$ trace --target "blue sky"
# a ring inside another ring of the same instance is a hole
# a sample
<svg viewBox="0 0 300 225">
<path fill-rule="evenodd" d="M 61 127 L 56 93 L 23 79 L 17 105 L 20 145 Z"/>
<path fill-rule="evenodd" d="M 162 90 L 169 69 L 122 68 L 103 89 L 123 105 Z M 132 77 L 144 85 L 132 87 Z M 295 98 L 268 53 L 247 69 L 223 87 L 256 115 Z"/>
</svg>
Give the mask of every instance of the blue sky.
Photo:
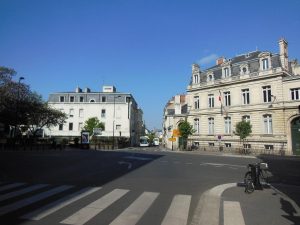
<svg viewBox="0 0 300 225">
<path fill-rule="evenodd" d="M 73 91 L 78 86 L 83 88 L 89 87 L 94 91 L 102 91 L 102 85 L 115 85 L 118 91 L 132 93 L 139 105 L 143 109 L 145 122 L 148 128 L 161 128 L 163 109 L 167 101 L 174 95 L 184 93 L 189 82 L 191 74 L 191 65 L 195 62 L 200 63 L 201 70 L 214 65 L 217 56 L 224 56 L 228 58 L 257 49 L 278 53 L 278 41 L 281 37 L 285 37 L 289 44 L 289 58 L 300 58 L 300 0 L 294 0 L 280 1 L 276 0 L 268 1 L 254 0 L 250 1 L 232 0 L 221 1 L 173 0 L 100 0 L 79 1 L 73 0 L 25 0 L 0 0 L 0 65 L 13 68 L 18 72 L 18 76 L 25 76 L 24 82 L 30 85 L 31 89 L 39 93 L 47 100 L 49 93 L 63 91 Z"/>
</svg>

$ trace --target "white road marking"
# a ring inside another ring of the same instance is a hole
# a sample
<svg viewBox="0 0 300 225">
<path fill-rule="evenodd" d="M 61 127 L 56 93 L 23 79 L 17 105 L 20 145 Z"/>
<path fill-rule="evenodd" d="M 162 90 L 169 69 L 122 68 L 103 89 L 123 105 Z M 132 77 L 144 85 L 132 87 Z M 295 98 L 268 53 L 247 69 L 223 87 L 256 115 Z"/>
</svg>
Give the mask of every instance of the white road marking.
<svg viewBox="0 0 300 225">
<path fill-rule="evenodd" d="M 239 202 L 231 201 L 224 201 L 224 225 L 245 225 L 245 223 Z"/>
<path fill-rule="evenodd" d="M 217 186 L 203 193 L 197 206 L 192 220 L 191 225 L 219 225 L 219 211 L 221 203 L 221 196 L 224 191 L 229 188 L 235 187 L 238 185 L 235 183 L 227 183 L 229 184 L 225 184 Z"/>
<path fill-rule="evenodd" d="M 94 217 L 109 206 L 126 194 L 129 190 L 120 189 L 116 189 L 97 200 L 88 205 L 75 213 L 61 222 L 61 223 L 65 224 L 82 225 Z"/>
<path fill-rule="evenodd" d="M 31 197 L 18 201 L 8 205 L 4 206 L 0 208 L 0 215 L 4 215 L 5 214 L 16 210 L 29 205 L 33 203 L 37 202 L 48 197 L 64 191 L 73 187 L 74 186 L 63 185 L 65 186 L 61 186 L 48 190 L 50 191 L 43 192 L 39 194 L 37 194 Z"/>
<path fill-rule="evenodd" d="M 0 195 L 0 201 L 1 201 L 11 198 L 24 194 L 30 192 L 40 189 L 44 187 L 49 186 L 48 184 L 37 184 L 39 185 L 35 185 L 27 187 L 23 189 L 12 192 L 6 194 Z"/>
<path fill-rule="evenodd" d="M 140 160 L 145 161 L 152 160 L 152 158 L 141 157 L 135 156 L 127 156 L 122 158 L 131 159 Z"/>
<path fill-rule="evenodd" d="M 123 165 L 124 164 L 128 165 L 127 168 L 129 171 L 132 167 L 132 163 L 129 162 L 119 161 L 118 164 Z"/>
<path fill-rule="evenodd" d="M 209 165 L 219 167 L 226 166 L 235 167 L 246 168 L 246 166 L 242 165 L 228 164 L 214 163 L 202 163 L 199 165 Z"/>
<path fill-rule="evenodd" d="M 191 196 L 189 195 L 175 195 L 175 196 L 172 201 L 171 206 L 170 206 L 166 215 L 164 219 L 163 220 L 162 225 L 186 225 L 187 223 L 189 211 L 190 204 L 191 200 Z"/>
<path fill-rule="evenodd" d="M 2 191 L 17 187 L 24 185 L 26 183 L 12 183 L 14 184 L 10 184 L 0 187 L 0 191 Z"/>
<path fill-rule="evenodd" d="M 143 215 L 152 204 L 157 197 L 158 197 L 159 193 L 153 192 L 145 192 L 137 199 L 122 213 L 109 225 L 132 225 L 136 224 Z"/>
<path fill-rule="evenodd" d="M 44 206 L 43 207 L 36 210 L 21 217 L 24 219 L 35 220 L 39 220 L 51 214 L 68 205 L 82 198 L 86 197 L 86 196 L 99 190 L 102 187 L 93 187 L 95 188 L 88 187 L 67 196 L 54 202 Z"/>
</svg>

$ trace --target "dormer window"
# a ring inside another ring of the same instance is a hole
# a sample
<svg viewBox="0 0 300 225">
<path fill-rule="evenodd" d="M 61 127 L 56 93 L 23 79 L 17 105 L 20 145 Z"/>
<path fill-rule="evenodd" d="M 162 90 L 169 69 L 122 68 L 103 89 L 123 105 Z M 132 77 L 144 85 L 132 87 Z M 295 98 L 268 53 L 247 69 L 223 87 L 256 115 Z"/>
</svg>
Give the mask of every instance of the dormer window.
<svg viewBox="0 0 300 225">
<path fill-rule="evenodd" d="M 207 82 L 211 82 L 214 81 L 214 77 L 213 73 L 209 73 L 208 75 L 207 73 Z"/>
<path fill-rule="evenodd" d="M 229 76 L 229 68 L 224 68 L 224 76 L 225 78 Z"/>
<path fill-rule="evenodd" d="M 249 73 L 249 68 L 248 64 L 242 64 L 240 67 L 240 75 L 250 74 Z"/>
<path fill-rule="evenodd" d="M 222 68 L 222 76 L 223 78 L 227 78 L 231 76 L 231 70 L 229 62 L 225 62 Z"/>
<path fill-rule="evenodd" d="M 199 83 L 199 75 L 194 75 L 194 82 L 195 84 Z"/>
<path fill-rule="evenodd" d="M 260 54 L 259 53 L 260 61 L 260 70 L 262 71 L 269 70 L 271 67 L 271 54 L 268 52 L 264 52 Z"/>
<path fill-rule="evenodd" d="M 267 58 L 263 59 L 262 60 L 262 69 L 265 70 L 269 69 L 269 63 Z"/>
</svg>

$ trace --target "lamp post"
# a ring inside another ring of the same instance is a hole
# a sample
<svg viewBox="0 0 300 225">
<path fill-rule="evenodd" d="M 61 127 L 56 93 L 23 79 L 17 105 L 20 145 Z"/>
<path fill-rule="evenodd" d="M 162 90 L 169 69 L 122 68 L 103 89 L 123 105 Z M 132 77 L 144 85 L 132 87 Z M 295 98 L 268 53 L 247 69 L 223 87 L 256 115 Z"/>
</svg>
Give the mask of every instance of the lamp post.
<svg viewBox="0 0 300 225">
<path fill-rule="evenodd" d="M 17 89 L 17 95 L 16 110 L 16 119 L 15 132 L 14 136 L 16 136 L 17 128 L 19 121 L 19 114 L 18 116 L 19 111 L 20 95 L 20 88 L 21 80 L 22 80 L 26 79 L 23 77 L 19 77 Z"/>
<path fill-rule="evenodd" d="M 114 149 L 115 145 L 115 133 L 114 135 L 115 127 L 115 99 L 121 97 L 119 94 L 118 96 L 114 96 L 113 100 L 114 98 L 113 105 L 113 142 L 112 149 Z"/>
</svg>

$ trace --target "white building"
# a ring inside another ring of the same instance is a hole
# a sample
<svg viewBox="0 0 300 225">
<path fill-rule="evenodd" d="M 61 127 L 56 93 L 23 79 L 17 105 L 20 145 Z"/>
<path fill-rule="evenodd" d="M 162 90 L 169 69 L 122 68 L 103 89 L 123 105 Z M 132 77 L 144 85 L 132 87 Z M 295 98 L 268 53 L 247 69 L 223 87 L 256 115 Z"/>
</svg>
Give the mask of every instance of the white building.
<svg viewBox="0 0 300 225">
<path fill-rule="evenodd" d="M 113 86 L 103 86 L 103 92 L 92 92 L 88 87 L 83 90 L 78 87 L 74 92 L 61 92 L 50 94 L 48 102 L 49 106 L 57 109 L 67 114 L 68 117 L 65 123 L 47 130 L 47 134 L 51 136 L 72 138 L 76 137 L 80 137 L 85 121 L 92 117 L 97 117 L 105 125 L 105 129 L 102 132 L 101 137 L 118 137 L 127 138 L 132 146 L 138 144 L 139 137 L 142 135 L 143 129 L 143 113 L 141 109 L 139 109 L 135 100 L 131 94 L 116 92 L 116 88 Z"/>
<path fill-rule="evenodd" d="M 187 96 L 185 95 L 176 95 L 170 100 L 169 100 L 164 109 L 163 128 L 163 146 L 169 149 L 176 150 L 180 149 L 179 148 L 180 142 L 180 137 L 176 136 L 179 123 L 186 119 L 187 117 Z"/>
</svg>

